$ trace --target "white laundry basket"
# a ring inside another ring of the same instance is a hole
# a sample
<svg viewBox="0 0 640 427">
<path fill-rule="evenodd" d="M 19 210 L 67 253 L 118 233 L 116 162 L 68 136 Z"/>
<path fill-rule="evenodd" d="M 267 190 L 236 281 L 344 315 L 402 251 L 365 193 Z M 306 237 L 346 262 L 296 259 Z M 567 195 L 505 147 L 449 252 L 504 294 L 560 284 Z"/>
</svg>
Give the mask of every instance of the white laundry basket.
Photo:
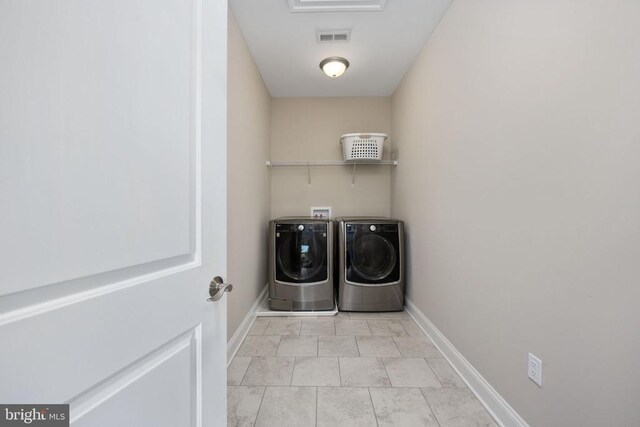
<svg viewBox="0 0 640 427">
<path fill-rule="evenodd" d="M 353 133 L 341 135 L 340 142 L 342 146 L 344 160 L 348 161 L 367 160 L 378 161 L 382 160 L 384 142 L 387 138 L 387 135 L 382 133 Z"/>
</svg>

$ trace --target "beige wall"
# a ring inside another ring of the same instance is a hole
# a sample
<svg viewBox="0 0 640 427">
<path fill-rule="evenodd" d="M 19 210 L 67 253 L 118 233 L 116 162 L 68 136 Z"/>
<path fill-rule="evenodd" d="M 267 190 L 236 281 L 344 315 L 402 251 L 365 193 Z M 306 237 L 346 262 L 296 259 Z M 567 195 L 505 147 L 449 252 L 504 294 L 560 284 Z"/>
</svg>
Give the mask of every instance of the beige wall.
<svg viewBox="0 0 640 427">
<path fill-rule="evenodd" d="M 393 97 L 393 141 L 400 165 L 392 176 L 392 215 L 406 219 L 409 242 L 408 296 L 501 394 L 532 426 L 640 426 L 640 378 L 638 366 L 640 341 L 640 1 L 570 1 L 456 0 Z M 543 359 L 544 385 L 540 389 L 525 375 L 528 351 Z"/>
<path fill-rule="evenodd" d="M 270 213 L 270 174 L 264 163 L 269 156 L 270 120 L 270 97 L 234 18 L 230 13 L 229 18 L 228 53 L 228 244 L 228 264 L 227 281 L 235 286 L 228 300 L 228 339 L 233 335 L 266 283 L 267 226 Z"/>
<path fill-rule="evenodd" d="M 358 132 L 375 132 L 390 133 L 391 107 L 391 98 L 273 98 L 271 105 L 271 161 L 301 161 L 342 160 L 342 154 L 339 139 L 342 134 Z M 311 185 L 308 186 L 307 167 L 272 168 L 271 183 L 271 216 L 310 215 L 310 206 L 330 206 L 334 215 L 379 215 L 388 216 L 390 212 L 390 166 L 365 166 L 359 165 L 356 170 L 355 185 L 352 186 L 352 166 L 311 167 Z M 390 157 L 385 147 L 385 160 Z"/>
</svg>

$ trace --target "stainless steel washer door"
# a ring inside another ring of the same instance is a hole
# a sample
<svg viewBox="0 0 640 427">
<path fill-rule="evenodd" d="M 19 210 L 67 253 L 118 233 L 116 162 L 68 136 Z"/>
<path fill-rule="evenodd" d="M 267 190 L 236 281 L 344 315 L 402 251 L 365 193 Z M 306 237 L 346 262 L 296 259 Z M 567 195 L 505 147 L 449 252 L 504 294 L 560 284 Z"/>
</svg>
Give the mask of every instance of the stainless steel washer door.
<svg viewBox="0 0 640 427">
<path fill-rule="evenodd" d="M 276 280 L 281 282 L 304 283 L 319 282 L 327 279 L 327 229 L 326 224 L 315 224 L 311 226 L 307 226 L 300 230 L 298 226 L 280 227 L 276 240 Z"/>
</svg>

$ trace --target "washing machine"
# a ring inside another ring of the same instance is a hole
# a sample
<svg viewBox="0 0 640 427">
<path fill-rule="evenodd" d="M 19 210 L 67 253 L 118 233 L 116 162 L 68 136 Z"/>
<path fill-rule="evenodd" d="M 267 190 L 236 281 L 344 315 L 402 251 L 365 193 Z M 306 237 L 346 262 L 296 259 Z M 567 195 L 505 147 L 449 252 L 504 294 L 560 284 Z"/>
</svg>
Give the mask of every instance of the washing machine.
<svg viewBox="0 0 640 427">
<path fill-rule="evenodd" d="M 270 233 L 269 244 L 269 307 L 273 310 L 294 311 L 333 310 L 335 306 L 334 294 L 335 280 L 334 270 L 336 237 L 335 222 L 331 220 L 302 217 L 289 217 L 271 220 L 269 226 Z"/>
<path fill-rule="evenodd" d="M 376 217 L 343 217 L 335 219 L 338 223 L 338 309 L 345 311 L 401 311 L 404 306 L 404 224 L 401 220 Z"/>
</svg>

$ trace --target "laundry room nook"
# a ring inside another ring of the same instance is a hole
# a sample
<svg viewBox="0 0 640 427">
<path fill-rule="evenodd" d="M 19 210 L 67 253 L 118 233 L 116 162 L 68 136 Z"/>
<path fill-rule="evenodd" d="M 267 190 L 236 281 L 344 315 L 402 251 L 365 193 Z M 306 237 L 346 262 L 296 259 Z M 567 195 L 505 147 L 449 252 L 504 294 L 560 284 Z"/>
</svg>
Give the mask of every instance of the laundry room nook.
<svg viewBox="0 0 640 427">
<path fill-rule="evenodd" d="M 436 425 L 436 417 L 426 402 L 444 400 L 440 421 L 461 416 L 493 426 L 492 418 L 431 341 L 404 308 L 405 238 L 402 220 L 391 219 L 391 185 L 394 169 L 401 167 L 391 136 L 392 104 L 391 96 L 271 96 L 256 66 L 232 12 L 229 19 L 229 184 L 239 186 L 228 191 L 229 255 L 228 282 L 254 285 L 234 288 L 229 303 L 228 425 L 317 425 L 345 425 L 350 418 L 358 425 L 375 425 L 380 417 L 391 418 L 396 425 Z M 453 398 L 463 403 L 465 412 L 446 403 Z M 437 387 L 440 393 L 424 395 L 420 388 Z M 318 67 L 315 71 L 322 78 L 331 83 Z M 353 143 L 365 148 L 355 154 Z M 390 402 L 407 401 L 395 408 Z"/>
</svg>

